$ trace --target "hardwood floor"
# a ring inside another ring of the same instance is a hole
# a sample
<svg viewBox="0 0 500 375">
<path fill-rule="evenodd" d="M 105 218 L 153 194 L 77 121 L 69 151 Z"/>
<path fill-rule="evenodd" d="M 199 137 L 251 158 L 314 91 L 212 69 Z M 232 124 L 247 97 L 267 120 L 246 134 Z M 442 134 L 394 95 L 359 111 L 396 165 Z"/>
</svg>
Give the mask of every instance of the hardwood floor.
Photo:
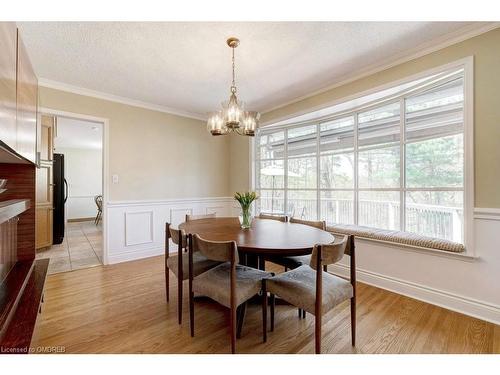
<svg viewBox="0 0 500 375">
<path fill-rule="evenodd" d="M 170 304 L 165 303 L 163 257 L 155 257 L 137 261 L 102 267 L 97 267 L 52 275 L 48 277 L 42 314 L 39 318 L 31 346 L 64 346 L 66 351 L 72 353 L 230 353 L 228 310 L 205 299 L 195 303 L 195 337 L 191 338 L 189 332 L 187 292 L 184 298 L 183 325 L 177 325 L 175 277 L 171 277 Z M 323 353 L 500 353 L 500 326 L 489 323 L 361 283 L 358 287 L 357 348 L 350 345 L 350 322 L 348 300 L 323 318 Z M 269 332 L 267 344 L 262 343 L 260 304 L 248 308 L 241 339 L 237 340 L 237 353 L 314 353 L 314 318 L 309 313 L 306 320 L 298 320 L 296 309 L 290 306 L 277 306 L 275 332 Z"/>
</svg>

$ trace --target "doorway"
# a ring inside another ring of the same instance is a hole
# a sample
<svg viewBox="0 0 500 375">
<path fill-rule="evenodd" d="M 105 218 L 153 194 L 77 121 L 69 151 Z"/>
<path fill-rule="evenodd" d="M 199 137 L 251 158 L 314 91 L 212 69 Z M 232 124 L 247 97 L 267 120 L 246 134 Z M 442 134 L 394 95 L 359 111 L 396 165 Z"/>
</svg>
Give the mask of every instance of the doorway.
<svg viewBox="0 0 500 375">
<path fill-rule="evenodd" d="M 104 222 L 103 205 L 104 186 L 103 182 L 105 122 L 68 114 L 45 112 L 41 116 L 41 141 L 42 149 L 40 153 L 36 182 L 37 187 L 36 224 L 37 259 L 50 258 L 48 273 L 52 274 L 99 266 L 105 263 L 103 233 Z"/>
</svg>

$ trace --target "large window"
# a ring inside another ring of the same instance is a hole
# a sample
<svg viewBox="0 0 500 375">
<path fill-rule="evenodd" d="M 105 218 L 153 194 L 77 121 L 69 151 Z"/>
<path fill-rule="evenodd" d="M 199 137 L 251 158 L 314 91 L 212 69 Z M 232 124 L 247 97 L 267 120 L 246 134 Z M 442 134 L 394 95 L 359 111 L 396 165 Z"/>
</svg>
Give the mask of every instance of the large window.
<svg viewBox="0 0 500 375">
<path fill-rule="evenodd" d="M 464 243 L 464 196 L 465 192 L 464 135 L 464 90 L 465 68 L 456 68 L 435 74 L 361 98 L 326 109 L 294 119 L 261 129 L 256 137 L 255 162 L 255 185 L 261 197 L 257 205 L 260 212 L 284 213 L 306 219 L 322 219 L 329 223 L 354 224 L 384 229 L 407 231 Z"/>
</svg>

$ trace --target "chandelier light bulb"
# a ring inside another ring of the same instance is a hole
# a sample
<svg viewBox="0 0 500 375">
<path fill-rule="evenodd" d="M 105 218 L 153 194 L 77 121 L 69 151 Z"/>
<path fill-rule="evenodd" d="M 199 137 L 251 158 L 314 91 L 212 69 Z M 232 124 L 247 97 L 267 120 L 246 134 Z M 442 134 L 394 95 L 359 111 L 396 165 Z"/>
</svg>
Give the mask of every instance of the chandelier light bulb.
<svg viewBox="0 0 500 375">
<path fill-rule="evenodd" d="M 222 112 L 218 111 L 219 112 L 213 112 L 209 114 L 209 117 L 207 123 L 207 129 L 211 134 L 215 136 L 219 135 L 223 135 L 227 133 L 227 128 L 224 124 L 223 115 L 222 117 Z"/>
</svg>

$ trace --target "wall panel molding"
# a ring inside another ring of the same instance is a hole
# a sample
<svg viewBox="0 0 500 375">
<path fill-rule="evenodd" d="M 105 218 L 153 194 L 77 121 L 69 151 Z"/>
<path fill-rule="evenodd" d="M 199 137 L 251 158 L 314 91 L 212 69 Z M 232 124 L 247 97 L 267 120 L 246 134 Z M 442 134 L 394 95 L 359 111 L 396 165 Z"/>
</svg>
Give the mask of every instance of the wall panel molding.
<svg viewBox="0 0 500 375">
<path fill-rule="evenodd" d="M 148 210 L 146 211 L 138 211 L 126 212 L 124 213 L 125 221 L 125 246 L 129 247 L 130 246 L 151 243 L 154 241 L 154 210 Z"/>
<path fill-rule="evenodd" d="M 165 223 L 169 221 L 174 227 L 183 222 L 186 214 L 198 214 L 215 213 L 219 216 L 235 216 L 233 208 L 234 203 L 232 197 L 216 197 L 212 198 L 173 199 L 155 200 L 114 201 L 107 204 L 108 263 L 112 264 L 127 261 L 164 254 L 164 239 Z"/>
<path fill-rule="evenodd" d="M 500 268 L 500 254 L 497 243 L 500 230 L 499 209 L 493 208 L 475 208 L 474 213 L 474 249 L 477 259 L 467 260 L 414 251 L 408 251 L 398 246 L 359 240 L 357 246 L 358 279 L 362 282 L 436 305 L 495 323 L 500 324 L 500 286 L 497 275 Z M 178 225 L 183 219 L 185 213 L 200 214 L 216 212 L 218 216 L 237 216 L 240 210 L 238 205 L 231 196 L 210 198 L 179 199 L 148 201 L 112 202 L 107 205 L 108 213 L 108 263 L 115 263 L 162 255 L 164 251 L 164 235 L 165 223 L 170 221 L 174 225 Z M 343 261 L 329 268 L 342 276 L 346 276 L 348 271 Z M 125 217 L 140 219 L 138 225 L 131 225 L 131 220 L 127 229 Z M 134 239 L 151 239 L 146 243 L 134 243 Z"/>
</svg>

